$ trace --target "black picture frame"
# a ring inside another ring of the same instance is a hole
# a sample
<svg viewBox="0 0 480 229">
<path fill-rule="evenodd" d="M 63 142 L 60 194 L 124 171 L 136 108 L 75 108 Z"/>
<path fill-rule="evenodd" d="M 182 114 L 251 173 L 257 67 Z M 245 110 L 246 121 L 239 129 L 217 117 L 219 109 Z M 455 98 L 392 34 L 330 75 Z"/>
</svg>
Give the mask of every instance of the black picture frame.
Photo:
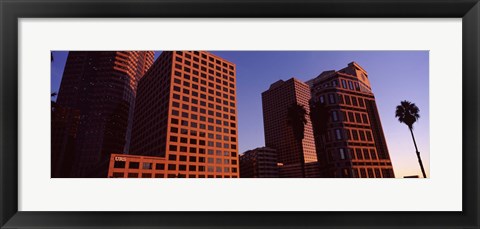
<svg viewBox="0 0 480 229">
<path fill-rule="evenodd" d="M 478 0 L 302 0 L 243 0 L 145 0 L 141 1 L 129 0 L 119 1 L 59 0 L 0 0 L 0 12 L 1 18 L 0 35 L 1 52 L 0 103 L 0 205 L 0 228 L 119 228 L 297 228 L 479 228 L 479 132 L 479 103 L 480 5 Z M 292 18 L 296 17 L 375 18 L 462 18 L 463 66 L 463 93 L 463 211 L 459 212 L 215 212 L 30 212 L 18 211 L 17 199 L 18 183 L 18 126 L 18 18 L 76 18 L 168 17 L 211 17 L 218 18 L 233 17 L 248 18 L 283 17 Z"/>
</svg>

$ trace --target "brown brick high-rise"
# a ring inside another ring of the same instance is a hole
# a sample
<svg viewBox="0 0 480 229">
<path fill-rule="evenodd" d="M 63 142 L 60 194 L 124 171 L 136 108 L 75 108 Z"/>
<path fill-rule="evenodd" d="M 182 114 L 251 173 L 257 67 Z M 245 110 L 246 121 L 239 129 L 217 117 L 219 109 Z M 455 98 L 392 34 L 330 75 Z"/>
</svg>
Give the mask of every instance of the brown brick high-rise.
<svg viewBox="0 0 480 229">
<path fill-rule="evenodd" d="M 62 152 L 52 152 L 52 155 L 57 155 L 61 158 L 73 158 L 72 174 L 60 174 L 61 177 L 106 177 L 111 153 L 124 153 L 128 152 L 131 128 L 137 83 L 152 64 L 154 59 L 154 51 L 70 51 L 68 56 L 59 91 L 56 105 L 60 108 L 66 110 L 75 110 L 78 114 L 78 122 L 75 128 L 76 134 L 70 133 L 75 139 L 70 138 L 69 148 L 74 150 L 62 150 Z M 57 134 L 52 136 L 52 151 L 66 149 L 53 144 L 64 144 Z M 55 129 L 59 128 L 56 124 L 61 122 L 52 119 L 52 133 L 58 133 Z M 51 159 L 56 162 L 51 166 L 62 165 L 56 158 Z M 52 167 L 52 171 L 58 171 L 58 169 Z"/>
<path fill-rule="evenodd" d="M 239 173 L 236 108 L 236 68 L 234 64 L 210 53 L 202 51 L 164 51 L 139 83 L 133 125 L 131 154 L 161 157 L 165 158 L 165 169 L 156 171 L 160 178 L 164 172 L 164 177 L 213 178 L 239 178 Z"/>
<path fill-rule="evenodd" d="M 314 124 L 315 139 L 322 177 L 384 178 L 391 178 L 395 177 L 374 96 L 371 87 L 367 72 L 356 63 L 352 62 L 345 68 L 338 71 L 325 71 L 315 78 L 307 82 L 311 87 L 312 101 L 311 111 L 315 113 L 315 106 L 323 107 L 316 117 L 311 117 Z M 322 111 L 327 115 L 322 116 Z"/>
<path fill-rule="evenodd" d="M 272 84 L 268 90 L 262 93 L 263 118 L 264 122 L 265 146 L 277 150 L 279 163 L 284 164 L 280 168 L 280 177 L 302 177 L 304 172 L 302 171 L 306 164 L 310 164 L 317 161 L 315 146 L 311 122 L 309 117 L 307 117 L 307 123 L 304 127 L 304 137 L 300 145 L 297 141 L 291 126 L 289 126 L 287 114 L 289 109 L 293 104 L 297 104 L 303 106 L 308 114 L 309 110 L 310 90 L 308 85 L 294 78 L 292 78 L 286 81 L 280 80 Z M 314 174 L 305 174 L 307 178 Z"/>
</svg>

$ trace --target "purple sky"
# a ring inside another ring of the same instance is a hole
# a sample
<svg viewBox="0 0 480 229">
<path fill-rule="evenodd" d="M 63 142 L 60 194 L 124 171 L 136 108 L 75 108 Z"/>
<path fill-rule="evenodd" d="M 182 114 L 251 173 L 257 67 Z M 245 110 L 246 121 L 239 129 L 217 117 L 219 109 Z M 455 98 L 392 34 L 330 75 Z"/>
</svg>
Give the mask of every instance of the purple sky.
<svg viewBox="0 0 480 229">
<path fill-rule="evenodd" d="M 237 65 L 237 89 L 238 111 L 239 141 L 240 153 L 264 145 L 263 120 L 262 116 L 261 93 L 269 88 L 270 84 L 280 79 L 286 80 L 293 77 L 306 81 L 327 70 L 337 70 L 346 67 L 348 63 L 355 61 L 367 71 L 376 100 L 392 161 L 397 178 L 407 175 L 421 175 L 410 133 L 405 125 L 398 122 L 394 116 L 395 108 L 401 100 L 408 100 L 414 102 L 420 109 L 421 118 L 414 126 L 414 132 L 427 174 L 429 176 L 430 161 L 429 148 L 429 55 L 428 51 L 213 51 L 213 53 L 232 62 Z M 54 52 L 55 61 L 52 65 L 52 72 L 51 91 L 58 91 L 68 52 Z M 161 52 L 156 52 L 156 57 Z"/>
</svg>

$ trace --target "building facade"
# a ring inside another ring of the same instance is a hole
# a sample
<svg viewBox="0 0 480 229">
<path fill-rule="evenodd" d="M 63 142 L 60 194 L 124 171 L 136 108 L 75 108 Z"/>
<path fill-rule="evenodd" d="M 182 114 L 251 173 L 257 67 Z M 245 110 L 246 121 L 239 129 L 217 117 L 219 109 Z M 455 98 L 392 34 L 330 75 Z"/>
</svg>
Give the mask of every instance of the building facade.
<svg viewBox="0 0 480 229">
<path fill-rule="evenodd" d="M 130 154 L 161 157 L 166 161 L 164 173 L 164 177 L 211 178 L 239 178 L 239 173 L 237 128 L 236 91 L 236 65 L 208 52 L 200 51 L 164 51 L 139 83 L 137 94 L 131 144 Z"/>
<path fill-rule="evenodd" d="M 289 108 L 295 105 L 302 105 L 308 115 L 309 111 L 310 90 L 308 85 L 294 78 L 292 78 L 286 81 L 280 80 L 272 84 L 268 90 L 262 93 L 262 102 L 264 126 L 265 142 L 265 146 L 276 150 L 278 155 L 278 162 L 282 164 L 280 168 L 280 177 L 309 177 L 314 176 L 308 173 L 305 165 L 317 162 L 317 157 L 315 149 L 312 126 L 309 117 L 306 117 L 307 122 L 304 126 L 304 132 L 302 141 L 298 141 L 292 127 L 288 122 L 289 119 L 288 114 Z"/>
<path fill-rule="evenodd" d="M 266 147 L 262 147 L 251 150 L 249 150 L 240 155 L 240 178 L 279 178 L 279 166 L 278 161 L 277 154 L 276 150 Z"/>
<path fill-rule="evenodd" d="M 71 169 L 73 165 L 73 153 L 65 153 L 68 152 L 74 152 L 75 148 L 75 143 L 77 132 L 80 115 L 78 110 L 74 109 L 66 108 L 59 106 L 54 102 L 52 102 L 51 113 L 51 166 L 51 177 L 60 178 L 68 178 L 72 172 Z"/>
<path fill-rule="evenodd" d="M 57 105 L 65 109 L 72 109 L 78 111 L 79 118 L 76 131 L 73 150 L 65 150 L 54 153 L 64 158 L 73 158 L 72 174 L 62 174 L 68 177 L 107 177 L 108 164 L 111 153 L 127 153 L 129 149 L 131 129 L 136 92 L 138 82 L 144 74 L 153 63 L 154 57 L 154 51 L 70 51 L 68 56 L 57 99 Z M 56 136 L 52 136 L 52 149 L 62 148 L 53 144 L 64 144 Z M 52 122 L 52 129 L 56 128 Z"/>
<path fill-rule="evenodd" d="M 166 167 L 166 162 L 164 157 L 156 157 L 135 155 L 119 154 L 111 154 L 109 162 L 108 171 L 108 178 L 164 178 Z M 181 178 L 179 174 L 170 174 L 169 178 Z"/>
<path fill-rule="evenodd" d="M 325 71 L 315 78 L 307 82 L 311 89 L 311 119 L 313 124 L 317 155 L 319 159 L 322 177 L 370 178 L 391 178 L 395 177 L 375 100 L 368 77 L 368 73 L 357 63 L 353 62 L 346 67 L 338 71 Z"/>
</svg>

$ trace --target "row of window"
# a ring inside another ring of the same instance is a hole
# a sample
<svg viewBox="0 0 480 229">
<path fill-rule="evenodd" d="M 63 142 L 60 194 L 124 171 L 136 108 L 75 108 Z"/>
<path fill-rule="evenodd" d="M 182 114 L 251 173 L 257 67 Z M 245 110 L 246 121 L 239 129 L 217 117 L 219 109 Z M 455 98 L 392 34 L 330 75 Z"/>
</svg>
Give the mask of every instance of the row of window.
<svg viewBox="0 0 480 229">
<path fill-rule="evenodd" d="M 199 66 L 198 64 L 194 63 L 193 62 L 193 66 L 190 61 L 186 60 L 184 64 L 182 66 L 182 58 L 178 57 L 176 57 L 175 69 L 186 72 L 186 73 L 190 74 L 199 75 L 199 69 L 201 71 L 200 75 L 209 73 L 207 74 L 218 76 L 217 81 L 220 78 L 234 82 L 234 75 L 235 75 L 233 71 L 227 71 L 227 69 L 217 66 L 215 69 L 211 63 L 210 62 L 208 70 L 206 66 Z M 213 76 L 212 79 L 211 79 L 213 82 Z"/>
<path fill-rule="evenodd" d="M 197 77 L 192 77 L 193 81 L 193 83 L 189 82 L 190 81 L 183 80 L 183 84 L 182 85 L 182 80 L 176 77 L 174 77 L 174 91 L 180 92 L 180 88 L 183 88 L 183 93 L 186 94 L 190 94 L 190 89 L 193 89 L 191 93 L 193 95 L 197 97 L 198 97 L 198 90 L 202 91 L 203 92 L 207 92 L 207 88 L 202 86 L 199 86 Z M 215 85 L 212 83 L 208 83 L 208 88 L 209 86 L 208 93 L 211 95 L 215 95 L 219 97 L 223 97 L 225 99 L 229 99 L 233 101 L 235 101 L 234 90 L 223 87 L 223 91 L 226 93 L 222 93 L 222 89 L 221 85 Z M 207 86 L 207 84 L 205 80 L 200 80 L 200 84 Z M 202 95 L 199 97 L 206 99 L 206 95 Z M 213 88 L 217 89 L 217 91 L 216 92 Z M 231 95 L 227 94 L 229 93 L 233 95 Z"/>
<path fill-rule="evenodd" d="M 376 151 L 374 148 L 369 148 L 371 149 L 365 148 L 338 148 L 331 151 L 328 154 L 329 161 L 342 160 L 376 160 L 378 159 Z"/>
<path fill-rule="evenodd" d="M 219 140 L 223 140 L 224 142 L 228 142 L 228 141 L 236 143 L 236 137 L 232 137 L 232 136 L 210 133 L 206 134 L 205 132 L 198 132 L 195 130 L 190 130 L 190 136 L 198 136 L 204 138 L 214 139 Z M 178 142 L 182 143 L 197 144 L 197 139 L 195 138 L 190 138 L 190 142 L 189 139 L 185 137 L 179 137 L 175 135 L 171 135 L 170 137 L 170 141 L 173 142 Z"/>
<path fill-rule="evenodd" d="M 235 88 L 235 84 L 227 81 L 225 80 L 217 79 L 215 80 L 213 76 L 209 75 L 208 78 L 210 82 L 206 83 L 208 82 L 204 80 L 199 80 L 197 76 L 199 76 L 204 79 L 207 79 L 207 75 L 203 73 L 199 74 L 196 72 L 190 73 L 192 74 L 179 71 L 175 70 L 174 72 L 174 76 L 181 80 L 182 76 L 184 80 L 190 80 L 195 83 L 199 83 L 203 85 L 207 85 L 212 88 L 216 88 L 221 91 L 223 85 L 224 92 L 225 91 L 231 90 Z M 229 86 L 232 89 L 228 89 Z"/>
<path fill-rule="evenodd" d="M 200 175 L 190 174 L 188 175 L 179 173 L 175 174 L 164 174 L 140 173 L 142 174 L 136 173 L 127 173 L 127 178 L 179 178 L 229 178 L 238 178 L 238 176 L 234 175 L 233 176 L 227 175 Z M 113 172 L 112 178 L 124 178 L 125 174 L 121 172 Z"/>
<path fill-rule="evenodd" d="M 348 128 L 346 129 L 335 129 L 333 132 L 333 138 L 332 136 L 332 132 L 330 131 L 327 132 L 327 141 L 333 141 L 331 140 L 337 141 L 346 139 L 350 140 L 359 141 L 365 141 L 372 142 L 373 140 L 372 134 L 370 130 L 352 129 Z M 345 139 L 345 135 L 346 133 L 346 137 Z"/>
<path fill-rule="evenodd" d="M 233 102 L 228 103 L 228 101 L 224 99 L 223 105 L 225 105 L 226 106 L 216 105 L 212 103 L 208 103 L 204 101 L 200 101 L 200 102 L 196 99 L 192 98 L 191 101 L 188 96 L 182 96 L 182 99 L 183 103 L 181 108 L 186 111 L 190 110 L 194 112 L 198 112 L 204 114 L 208 113 L 206 109 L 201 107 L 208 107 L 212 110 L 209 110 L 209 115 L 214 115 L 213 111 L 214 108 L 218 111 L 222 112 L 230 112 L 231 114 L 235 114 L 235 103 Z M 172 106 L 178 108 L 180 108 L 180 95 L 174 93 L 172 98 L 176 99 L 172 101 Z M 197 106 L 194 106 L 198 104 L 200 104 L 201 108 Z M 188 103 L 196 104 L 195 105 L 191 105 L 187 104 Z M 229 104 L 232 108 L 227 107 Z M 217 97 L 217 104 L 219 99 Z"/>
<path fill-rule="evenodd" d="M 184 51 L 186 52 L 180 51 L 176 51 L 176 54 L 181 57 L 183 57 L 186 59 L 191 59 L 196 62 L 198 63 L 200 59 L 199 60 L 200 56 L 202 59 L 201 63 L 204 64 L 206 64 L 207 63 L 203 61 L 206 61 L 208 57 L 208 60 L 212 63 L 216 63 L 216 64 L 229 69 L 232 70 L 234 70 L 234 66 L 226 62 L 225 62 L 218 58 L 215 58 L 211 56 L 207 56 L 207 54 L 203 53 L 198 52 L 200 51 Z"/>
<path fill-rule="evenodd" d="M 353 172 L 352 176 L 356 178 L 394 178 L 394 174 L 392 169 L 384 168 L 352 168 Z M 349 177 L 350 176 L 349 171 L 351 169 L 343 169 L 343 174 L 341 174 L 345 177 Z"/>
<path fill-rule="evenodd" d="M 167 170 L 172 171 L 186 171 L 190 171 L 194 172 L 198 171 L 202 172 L 207 171 L 207 172 L 228 173 L 232 172 L 235 173 L 238 171 L 237 167 L 229 167 L 228 165 L 237 165 L 237 160 L 233 160 L 217 158 L 216 159 L 212 158 L 207 158 L 209 160 L 205 163 L 211 164 L 222 165 L 226 165 L 228 166 L 217 166 L 189 165 L 179 164 L 181 165 L 173 164 L 167 164 Z M 141 170 L 165 170 L 165 164 L 161 163 L 157 163 L 143 162 L 141 165 Z M 122 169 L 126 169 L 126 161 L 114 161 L 114 168 Z M 140 169 L 140 163 L 141 162 L 136 162 L 130 161 L 128 164 L 128 169 Z M 206 160 L 202 156 L 203 160 Z"/>
<path fill-rule="evenodd" d="M 200 123 L 194 121 L 190 121 L 184 120 L 179 121 L 179 119 L 173 118 L 172 118 L 170 123 L 176 125 L 184 127 L 189 127 L 203 129 L 207 129 L 207 125 L 208 127 L 208 130 L 213 131 L 214 131 L 214 126 L 212 125 L 208 125 L 206 120 L 205 120 Z M 217 133 L 222 131 L 221 130 L 220 126 L 236 128 L 236 123 L 234 122 L 223 121 L 219 119 L 208 118 L 208 123 L 215 124 L 218 129 Z M 190 117 L 194 116 L 195 115 L 190 115 Z M 194 120 L 198 120 L 193 118 L 192 118 Z M 179 115 L 174 115 L 177 116 Z"/>
<path fill-rule="evenodd" d="M 340 78 L 339 79 L 335 79 L 328 82 L 325 82 L 321 84 L 314 84 L 312 90 L 312 92 L 316 92 L 321 91 L 325 88 L 336 87 L 354 91 L 368 92 L 371 90 L 362 84 L 358 82 L 346 79 Z"/>
<path fill-rule="evenodd" d="M 339 104 L 351 106 L 356 107 L 365 108 L 365 103 L 364 98 L 359 97 L 351 95 L 335 94 L 337 93 L 331 93 L 327 95 L 326 95 L 328 99 L 328 104 Z M 325 99 L 324 95 L 320 95 L 318 100 L 322 103 L 325 103 Z"/>
<path fill-rule="evenodd" d="M 236 131 L 235 129 L 223 128 L 220 126 L 206 125 L 202 124 L 198 126 L 200 130 L 206 130 L 219 133 L 227 134 L 236 135 Z M 170 132 L 178 134 L 178 133 L 183 134 L 188 134 L 188 130 L 183 128 L 180 128 L 172 126 L 171 128 L 170 126 Z"/>
<path fill-rule="evenodd" d="M 222 149 L 229 149 L 236 150 L 237 148 L 236 144 L 232 144 L 219 142 L 200 140 L 198 140 L 198 145 L 201 146 L 206 146 L 214 148 Z M 187 150 L 187 146 L 180 146 L 171 144 L 170 146 L 169 144 L 169 151 L 174 152 L 182 152 L 197 153 L 197 149 L 198 148 L 190 146 Z M 190 143 L 190 145 L 196 145 L 197 140 L 195 139 L 190 139 L 190 140 L 195 143 Z"/>
</svg>

